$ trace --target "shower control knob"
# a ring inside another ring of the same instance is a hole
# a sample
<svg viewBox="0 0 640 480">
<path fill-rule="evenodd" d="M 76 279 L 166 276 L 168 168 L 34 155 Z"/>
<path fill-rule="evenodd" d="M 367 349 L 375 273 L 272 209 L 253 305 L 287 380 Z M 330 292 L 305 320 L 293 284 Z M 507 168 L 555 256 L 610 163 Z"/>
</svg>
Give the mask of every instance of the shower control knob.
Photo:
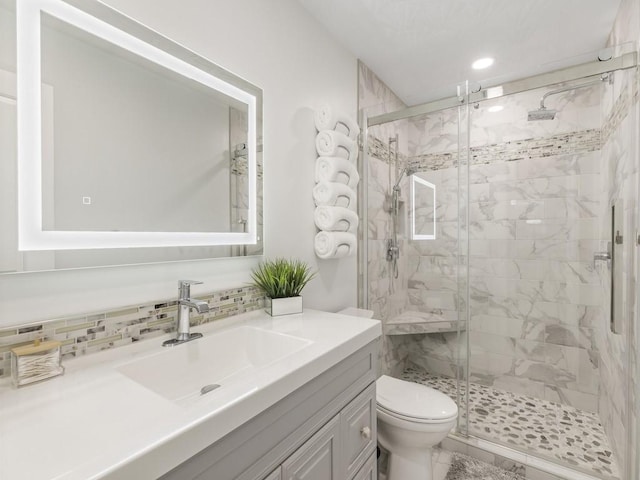
<svg viewBox="0 0 640 480">
<path fill-rule="evenodd" d="M 368 427 L 363 427 L 360 431 L 362 437 L 367 440 L 371 439 L 371 429 Z"/>
</svg>

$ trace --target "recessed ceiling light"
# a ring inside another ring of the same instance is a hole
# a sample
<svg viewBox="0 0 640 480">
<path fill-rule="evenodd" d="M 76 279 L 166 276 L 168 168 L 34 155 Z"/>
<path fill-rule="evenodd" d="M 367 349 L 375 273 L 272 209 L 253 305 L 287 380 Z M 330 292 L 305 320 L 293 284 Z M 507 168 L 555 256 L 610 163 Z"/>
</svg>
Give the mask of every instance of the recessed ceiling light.
<svg viewBox="0 0 640 480">
<path fill-rule="evenodd" d="M 475 69 L 483 69 L 487 68 L 493 64 L 495 59 L 488 57 L 484 58 L 481 58 L 477 60 L 472 63 L 472 68 Z"/>
<path fill-rule="evenodd" d="M 501 111 L 505 108 L 504 107 L 500 105 L 496 105 L 488 108 L 488 112 L 494 113 L 497 112 Z"/>
</svg>

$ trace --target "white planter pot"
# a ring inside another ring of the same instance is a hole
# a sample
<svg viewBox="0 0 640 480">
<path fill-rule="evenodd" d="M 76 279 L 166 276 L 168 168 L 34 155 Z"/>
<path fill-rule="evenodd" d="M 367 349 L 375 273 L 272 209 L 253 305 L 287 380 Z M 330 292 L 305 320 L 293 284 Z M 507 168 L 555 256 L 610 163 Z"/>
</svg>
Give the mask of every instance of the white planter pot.
<svg viewBox="0 0 640 480">
<path fill-rule="evenodd" d="M 276 316 L 300 313 L 303 311 L 303 297 L 300 296 L 293 297 L 279 298 L 273 299 L 266 296 L 265 303 L 265 311 L 272 316 Z"/>
</svg>

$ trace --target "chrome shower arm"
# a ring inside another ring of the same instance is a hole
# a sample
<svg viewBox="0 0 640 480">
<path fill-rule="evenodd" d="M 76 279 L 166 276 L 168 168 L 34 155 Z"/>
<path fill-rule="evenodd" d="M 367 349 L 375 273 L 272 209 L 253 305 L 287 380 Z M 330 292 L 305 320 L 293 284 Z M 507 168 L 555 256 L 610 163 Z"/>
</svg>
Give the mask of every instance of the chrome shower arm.
<svg viewBox="0 0 640 480">
<path fill-rule="evenodd" d="M 608 77 L 604 77 L 599 79 L 588 82 L 583 84 L 572 86 L 568 86 L 553 90 L 546 93 L 541 97 L 540 104 L 540 109 L 545 110 L 546 108 L 544 104 L 545 100 L 550 96 L 577 89 L 584 88 L 598 84 L 605 80 Z"/>
</svg>

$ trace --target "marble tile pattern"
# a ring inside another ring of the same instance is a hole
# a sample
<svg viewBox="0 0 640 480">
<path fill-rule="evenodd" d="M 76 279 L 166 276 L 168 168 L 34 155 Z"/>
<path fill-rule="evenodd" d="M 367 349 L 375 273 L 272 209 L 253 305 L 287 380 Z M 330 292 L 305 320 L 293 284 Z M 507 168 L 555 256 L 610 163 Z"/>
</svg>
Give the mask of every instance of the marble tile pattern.
<svg viewBox="0 0 640 480">
<path fill-rule="evenodd" d="M 406 310 L 399 315 L 387 321 L 385 325 L 384 335 L 407 335 L 431 333 L 454 332 L 466 329 L 466 322 L 461 322 L 454 320 L 444 321 L 440 315 L 408 310 Z"/>
<path fill-rule="evenodd" d="M 469 415 L 461 409 L 463 421 L 467 421 L 470 434 L 509 446 L 519 448 L 538 456 L 547 457 L 588 473 L 597 474 L 605 478 L 615 479 L 620 478 L 617 464 L 602 426 L 599 421 L 597 414 L 580 410 L 572 407 L 470 382 L 469 387 Z M 408 366 L 400 378 L 432 387 L 456 399 L 456 381 L 448 377 L 428 373 L 419 367 Z M 463 397 L 465 394 L 465 383 L 461 383 Z"/>
<path fill-rule="evenodd" d="M 398 267 L 398 279 L 394 276 L 386 257 L 386 243 L 392 232 L 392 220 L 390 214 L 391 188 L 395 182 L 397 172 L 405 165 L 408 146 L 407 121 L 400 121 L 369 128 L 366 140 L 366 179 L 367 191 L 366 200 L 360 203 L 366 210 L 366 233 L 367 253 L 366 266 L 368 281 L 359 287 L 366 290 L 368 301 L 368 308 L 374 311 L 374 318 L 381 320 L 384 326 L 389 319 L 397 315 L 406 301 L 405 259 L 401 257 Z M 404 103 L 363 63 L 359 61 L 358 70 L 358 110 L 368 116 L 394 111 L 405 107 Z M 384 336 L 382 342 L 380 368 L 383 373 L 401 372 L 404 367 L 405 355 L 401 345 L 404 340 Z M 390 144 L 389 139 L 395 139 L 397 134 L 398 143 Z M 399 240 L 403 244 L 406 239 L 401 236 Z"/>
<path fill-rule="evenodd" d="M 491 145 L 512 145 L 528 139 L 561 138 L 563 134 L 570 134 L 581 131 L 600 130 L 601 126 L 600 107 L 600 86 L 578 89 L 551 96 L 546 103 L 547 107 L 557 109 L 558 113 L 555 121 L 538 121 L 528 122 L 527 117 L 528 111 L 536 110 L 543 95 L 558 85 L 485 101 L 476 108 L 470 108 L 468 115 L 463 111 L 453 108 L 414 118 L 409 122 L 409 157 L 415 157 L 427 154 L 440 154 L 445 153 L 456 154 L 460 137 L 471 149 Z M 503 110 L 493 113 L 488 110 L 494 106 L 502 106 Z M 459 125 L 459 117 L 463 121 Z M 469 123 L 468 127 L 466 121 L 468 117 Z"/>
<path fill-rule="evenodd" d="M 0 377 L 10 376 L 11 359 L 11 349 L 32 342 L 36 339 L 62 341 L 62 361 L 79 356 L 128 345 L 134 342 L 151 339 L 176 330 L 177 318 L 177 301 L 172 299 L 119 308 L 112 310 L 49 320 L 34 324 L 10 328 L 0 329 Z M 255 287 L 249 286 L 215 292 L 197 297 L 209 303 L 210 311 L 206 314 L 192 314 L 191 325 L 198 325 L 262 308 L 264 301 L 264 294 Z"/>
<path fill-rule="evenodd" d="M 638 163 L 636 146 L 638 125 L 637 76 L 634 71 L 618 71 L 604 88 L 602 102 L 608 110 L 603 129 L 602 159 L 605 167 L 602 173 L 603 181 L 607 187 L 603 191 L 599 216 L 600 224 L 599 248 L 604 251 L 611 238 L 612 204 L 622 209 L 622 224 L 616 223 L 614 230 L 619 231 L 623 238 L 632 240 L 615 247 L 617 273 L 611 271 L 611 267 L 603 263 L 598 266 L 597 273 L 603 294 L 601 300 L 606 327 L 598 331 L 595 342 L 600 353 L 600 363 L 602 387 L 599 392 L 598 412 L 621 464 L 625 465 L 627 459 L 637 451 L 637 444 L 629 444 L 629 438 L 635 439 L 637 423 L 634 413 L 637 409 L 635 390 L 637 386 L 637 370 L 633 370 L 637 347 L 635 332 L 637 327 L 636 302 L 636 280 L 637 264 L 634 239 L 637 233 Z M 613 303 L 618 312 L 617 316 L 620 320 L 619 333 L 613 333 L 608 327 L 611 315 L 609 306 Z M 616 283 L 614 292 L 611 288 L 612 275 Z"/>
<path fill-rule="evenodd" d="M 409 264 L 416 269 L 409 273 L 410 309 L 438 311 L 449 319 L 464 310 L 465 294 L 461 280 L 468 262 L 470 315 L 469 328 L 459 337 L 450 333 L 418 336 L 406 347 L 408 358 L 435 373 L 454 376 L 459 371 L 458 362 L 468 357 L 473 380 L 555 402 L 561 402 L 591 411 L 598 410 L 599 361 L 594 332 L 603 325 L 599 278 L 590 261 L 598 246 L 600 191 L 600 91 L 598 86 L 548 98 L 560 109 L 557 122 L 527 122 L 527 110 L 534 110 L 544 89 L 499 99 L 505 108 L 496 115 L 486 109 L 499 101 L 495 99 L 471 111 L 469 138 L 469 188 L 457 188 L 461 173 L 455 165 L 457 116 L 454 112 L 439 112 L 410 122 L 410 164 L 438 188 L 438 240 L 408 246 Z M 469 195 L 468 231 L 459 215 L 459 198 Z M 457 239 L 469 237 L 469 258 Z M 435 158 L 442 160 L 433 166 L 426 163 Z M 468 338 L 471 351 L 458 347 L 466 344 Z"/>
<path fill-rule="evenodd" d="M 379 305 L 378 318 L 391 322 L 386 331 L 405 333 L 387 338 L 387 356 L 396 368 L 410 361 L 437 374 L 453 377 L 470 364 L 469 376 L 475 383 L 598 414 L 622 465 L 626 456 L 628 435 L 635 439 L 636 409 L 626 407 L 628 397 L 635 406 L 636 381 L 627 389 L 629 373 L 638 371 L 630 359 L 637 359 L 636 324 L 627 320 L 622 337 L 608 332 L 609 293 L 607 268 L 593 263 L 593 252 L 606 250 L 606 238 L 611 219 L 609 206 L 614 198 L 625 199 L 625 238 L 634 238 L 637 190 L 637 152 L 630 150 L 637 135 L 638 89 L 635 71 L 616 72 L 603 84 L 548 97 L 547 106 L 559 110 L 555 121 L 527 122 L 527 111 L 536 109 L 542 94 L 556 86 L 484 102 L 469 111 L 469 124 L 459 122 L 456 108 L 411 119 L 401 127 L 407 131 L 407 163 L 419 170 L 421 176 L 437 186 L 437 239 L 418 243 L 408 239 L 408 220 L 400 224 L 402 234 L 399 278 L 393 282 L 385 253 L 383 232 L 389 233 L 388 193 L 393 177 L 384 156 L 383 142 L 376 141 L 380 163 L 369 169 L 370 194 L 377 201 L 369 211 L 369 277 L 370 305 Z M 465 321 L 468 281 L 470 322 L 466 331 L 407 334 L 408 328 L 395 326 L 393 320 L 407 311 L 422 313 L 443 322 Z M 630 250 L 624 257 L 623 301 L 626 319 L 635 319 L 635 275 L 637 260 Z M 457 148 L 469 144 L 468 189 L 465 168 L 456 168 Z M 380 134 L 372 128 L 370 135 L 385 139 L 389 129 L 401 125 L 396 121 Z M 491 114 L 487 108 L 500 103 L 505 109 Z M 409 189 L 406 181 L 401 184 L 404 193 Z"/>
<path fill-rule="evenodd" d="M 626 327 L 629 340 L 626 345 L 621 344 L 620 339 L 607 332 L 597 339 L 602 353 L 603 378 L 606 388 L 601 389 L 600 402 L 600 413 L 605 429 L 616 445 L 621 444 L 627 446 L 621 460 L 628 460 L 630 470 L 626 472 L 626 478 L 640 478 L 640 461 L 638 435 L 640 428 L 638 413 L 640 409 L 639 399 L 640 389 L 638 345 L 640 341 L 638 319 L 638 304 L 627 294 L 628 302 L 627 316 L 628 322 Z M 603 128 L 603 132 L 611 132 L 616 138 L 611 139 L 609 134 L 603 134 L 605 145 L 604 150 L 610 155 L 607 159 L 617 166 L 617 182 L 608 194 L 611 198 L 616 194 L 626 199 L 635 194 L 635 201 L 625 201 L 625 216 L 627 220 L 638 219 L 637 203 L 638 167 L 637 135 L 638 129 L 637 120 L 640 115 L 638 97 L 638 82 L 637 71 L 616 72 L 613 82 L 602 97 L 603 109 L 613 120 Z M 622 0 L 620 7 L 607 44 L 617 54 L 636 50 L 640 36 L 640 3 L 636 0 Z M 628 292 L 633 292 L 638 287 L 637 276 L 639 271 L 638 256 L 632 255 L 626 259 L 625 272 Z M 626 372 L 631 379 L 625 391 L 615 387 L 617 382 L 625 379 Z M 627 145 L 629 141 L 635 141 L 637 146 L 626 151 L 618 146 Z M 628 408 L 625 408 L 624 399 L 625 393 L 628 398 Z M 629 104 L 628 112 L 625 116 L 625 104 Z M 624 442 L 625 437 L 629 439 L 630 443 Z M 626 89 L 628 93 L 621 93 Z"/>
</svg>

